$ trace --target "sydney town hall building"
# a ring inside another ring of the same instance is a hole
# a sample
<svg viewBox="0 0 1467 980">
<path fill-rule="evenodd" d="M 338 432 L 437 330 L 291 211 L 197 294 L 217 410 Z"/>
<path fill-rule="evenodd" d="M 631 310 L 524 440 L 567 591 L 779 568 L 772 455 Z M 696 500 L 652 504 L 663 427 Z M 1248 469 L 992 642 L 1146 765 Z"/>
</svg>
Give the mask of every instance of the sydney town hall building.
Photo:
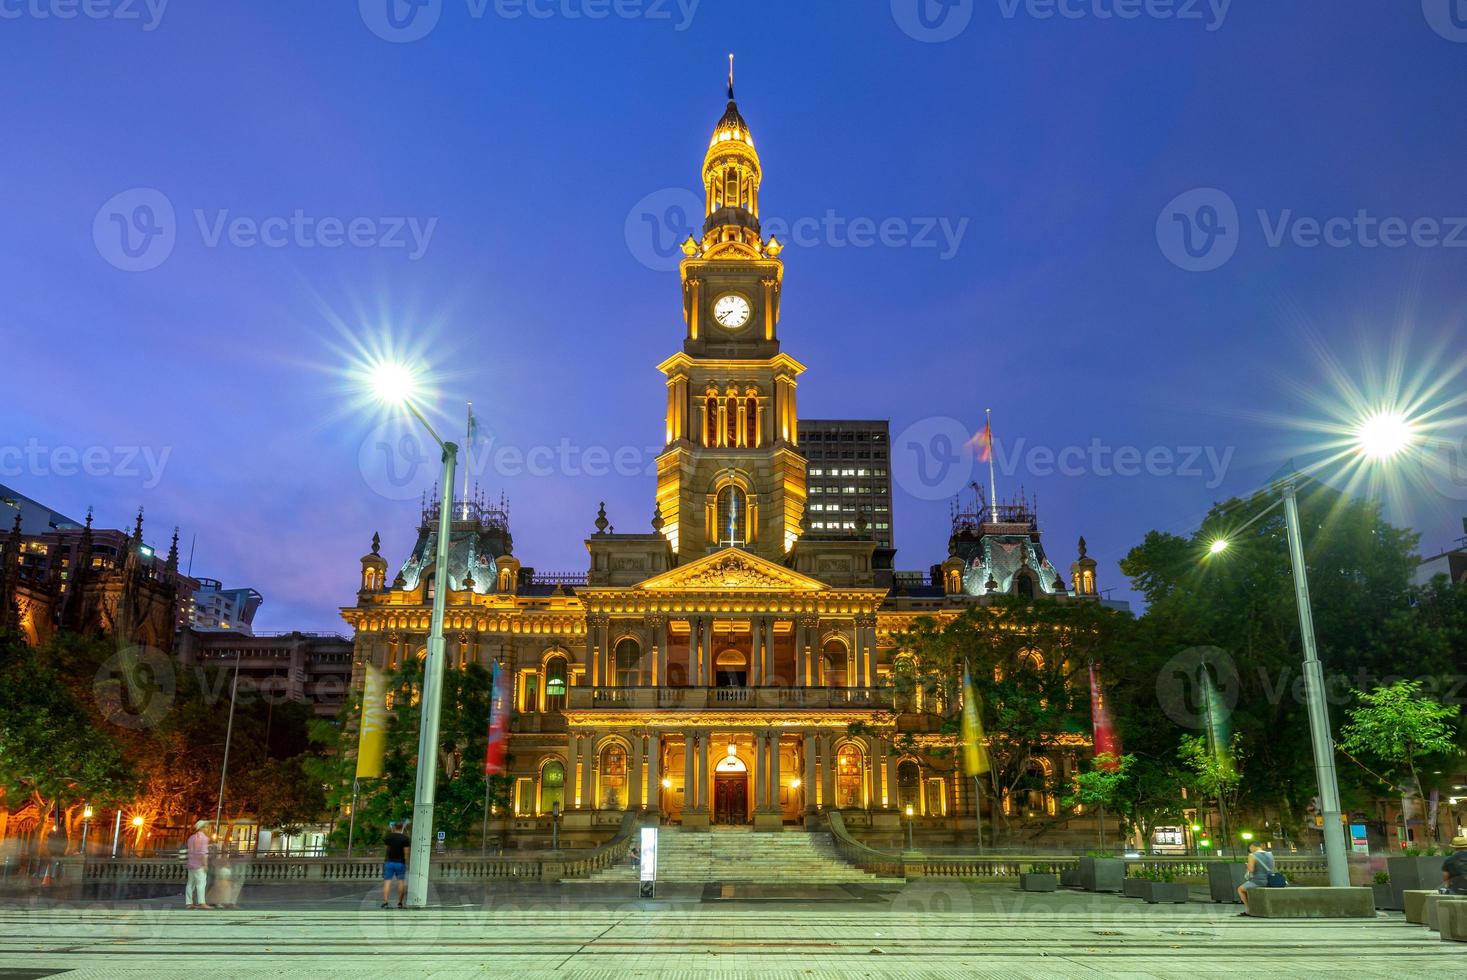
<svg viewBox="0 0 1467 980">
<path fill-rule="evenodd" d="M 780 315 L 784 273 L 780 241 L 763 237 L 759 218 L 762 166 L 752 135 L 731 94 L 701 167 L 706 206 L 702 235 L 681 245 L 681 347 L 659 364 L 666 386 L 665 439 L 647 533 L 612 533 L 603 510 L 587 543 L 588 574 L 539 580 L 515 557 L 506 512 L 477 500 L 454 505 L 445 632 L 448 666 L 498 662 L 514 679 L 509 751 L 513 791 L 501 828 L 513 846 L 546 840 L 554 812 L 566 837 L 608 835 L 630 809 L 690 829 L 733 823 L 763 830 L 819 821 L 822 811 L 838 807 L 852 830 L 893 833 L 908 805 L 930 830 L 973 826 L 972 781 L 953 777 L 952 763 L 894 751 L 896 731 L 921 731 L 920 705 L 897 703 L 891 683 L 892 639 L 921 615 L 943 620 L 1001 593 L 1027 595 L 1039 601 L 1096 601 L 1095 562 L 1083 554 L 1071 568 L 1070 588 L 1044 555 L 1032 510 L 1019 503 L 956 518 L 946 560 L 921 577 L 893 572 L 889 513 L 826 521 L 815 509 L 796 393 L 806 366 L 782 348 Z M 389 669 L 425 651 L 434 583 L 437 510 L 424 511 L 415 549 L 398 572 L 391 573 L 377 546 L 362 561 L 358 602 L 341 613 L 354 629 L 354 682 L 360 690 L 367 663 Z M 1090 748 L 1087 737 L 1067 736 L 1034 763 L 1055 790 L 1043 802 L 1049 810 Z M 880 478 L 890 474 L 887 452 L 858 464 Z"/>
</svg>

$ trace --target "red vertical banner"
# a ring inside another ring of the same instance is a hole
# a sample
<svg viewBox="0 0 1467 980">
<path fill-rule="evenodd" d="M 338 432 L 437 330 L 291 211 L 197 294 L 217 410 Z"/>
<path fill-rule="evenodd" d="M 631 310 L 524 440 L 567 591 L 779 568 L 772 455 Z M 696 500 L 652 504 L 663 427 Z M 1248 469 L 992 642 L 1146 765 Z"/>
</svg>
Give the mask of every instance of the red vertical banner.
<svg viewBox="0 0 1467 980">
<path fill-rule="evenodd" d="M 496 661 L 492 669 L 490 712 L 488 722 L 484 772 L 486 776 L 499 775 L 505 773 L 509 706 L 508 675 Z"/>
<path fill-rule="evenodd" d="M 1092 662 L 1089 667 L 1089 678 L 1091 698 L 1094 756 L 1110 756 L 1112 760 L 1098 767 L 1113 772 L 1119 765 L 1119 759 L 1122 753 L 1119 737 L 1116 733 L 1096 667 Z"/>
</svg>

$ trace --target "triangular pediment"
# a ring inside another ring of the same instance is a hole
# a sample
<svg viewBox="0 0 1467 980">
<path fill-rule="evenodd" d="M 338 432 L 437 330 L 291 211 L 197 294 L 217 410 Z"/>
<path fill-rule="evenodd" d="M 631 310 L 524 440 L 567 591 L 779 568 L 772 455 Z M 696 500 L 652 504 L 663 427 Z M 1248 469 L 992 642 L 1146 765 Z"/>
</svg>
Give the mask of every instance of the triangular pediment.
<svg viewBox="0 0 1467 980">
<path fill-rule="evenodd" d="M 811 592 L 828 590 L 825 584 L 740 549 L 730 547 L 644 581 L 634 588 L 641 590 L 670 591 L 741 591 L 770 592 Z"/>
</svg>

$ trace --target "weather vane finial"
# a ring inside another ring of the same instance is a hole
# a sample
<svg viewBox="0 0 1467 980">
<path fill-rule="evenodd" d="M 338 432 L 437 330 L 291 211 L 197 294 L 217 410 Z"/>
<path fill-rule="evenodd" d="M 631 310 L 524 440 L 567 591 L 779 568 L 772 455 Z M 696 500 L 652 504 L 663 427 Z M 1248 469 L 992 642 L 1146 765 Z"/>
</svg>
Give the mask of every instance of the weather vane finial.
<svg viewBox="0 0 1467 980">
<path fill-rule="evenodd" d="M 728 97 L 730 101 L 734 101 L 734 53 L 729 53 Z"/>
</svg>

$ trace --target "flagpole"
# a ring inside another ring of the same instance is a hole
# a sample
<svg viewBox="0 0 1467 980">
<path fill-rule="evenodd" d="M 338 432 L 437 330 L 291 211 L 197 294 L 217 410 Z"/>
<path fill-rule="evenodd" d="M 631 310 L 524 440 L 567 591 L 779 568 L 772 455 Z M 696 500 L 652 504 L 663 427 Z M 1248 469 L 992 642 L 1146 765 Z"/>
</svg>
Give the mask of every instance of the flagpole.
<svg viewBox="0 0 1467 980">
<path fill-rule="evenodd" d="M 471 400 L 467 404 L 467 416 L 465 450 L 464 480 L 462 514 L 462 520 L 466 522 L 469 518 L 469 481 L 472 468 L 472 458 L 475 427 Z"/>
<path fill-rule="evenodd" d="M 991 516 L 994 523 L 998 523 L 997 493 L 996 488 L 995 468 L 993 458 L 993 436 L 991 424 L 991 408 L 985 409 L 987 440 L 987 451 L 989 471 L 989 487 Z"/>
</svg>

